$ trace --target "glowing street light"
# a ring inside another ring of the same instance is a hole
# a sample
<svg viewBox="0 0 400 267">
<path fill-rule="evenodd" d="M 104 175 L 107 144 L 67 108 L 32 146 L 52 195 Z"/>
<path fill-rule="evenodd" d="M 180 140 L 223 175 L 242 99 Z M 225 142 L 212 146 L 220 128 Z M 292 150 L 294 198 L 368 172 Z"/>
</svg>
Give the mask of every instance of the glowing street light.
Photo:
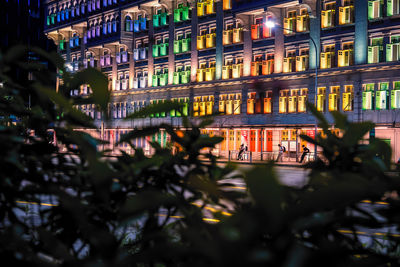
<svg viewBox="0 0 400 267">
<path fill-rule="evenodd" d="M 318 59 L 319 55 L 316 43 L 310 34 L 310 39 L 312 42 L 314 46 L 315 50 L 315 91 L 315 98 L 317 94 L 318 82 Z M 285 28 L 281 26 L 276 24 L 273 20 L 268 20 L 265 22 L 265 26 L 271 29 L 277 27 L 277 28 L 281 28 L 283 30 L 289 31 L 295 33 L 299 33 L 296 31 L 291 29 Z M 314 160 L 316 160 L 317 156 L 317 147 L 318 146 L 314 145 Z M 317 134 L 317 123 L 315 123 L 315 129 L 314 138 L 316 138 Z"/>
</svg>

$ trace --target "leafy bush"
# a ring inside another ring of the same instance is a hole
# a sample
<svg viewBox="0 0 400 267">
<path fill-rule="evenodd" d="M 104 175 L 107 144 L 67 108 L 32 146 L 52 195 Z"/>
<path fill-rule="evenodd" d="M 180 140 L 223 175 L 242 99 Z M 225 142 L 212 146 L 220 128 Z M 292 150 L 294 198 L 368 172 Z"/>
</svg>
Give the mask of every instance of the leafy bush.
<svg viewBox="0 0 400 267">
<path fill-rule="evenodd" d="M 35 53 L 55 66 L 63 80 L 58 92 L 53 91 L 56 75 L 40 64 L 24 62 L 28 51 L 25 47 L 16 47 L 0 57 L 0 79 L 3 83 L 0 101 L 1 124 L 0 129 L 1 176 L 0 205 L 0 253 L 2 261 L 11 266 L 27 265 L 32 266 L 283 266 L 379 266 L 398 265 L 398 239 L 392 236 L 381 242 L 384 249 L 363 245 L 357 232 L 360 227 L 375 228 L 399 224 L 399 201 L 393 199 L 386 208 L 378 210 L 386 220 L 378 220 L 372 212 L 359 204 L 363 199 L 379 200 L 385 192 L 398 188 L 397 177 L 387 177 L 391 149 L 383 142 L 376 140 L 367 145 L 360 144 L 360 140 L 374 126 L 369 123 L 349 123 L 343 115 L 334 112 L 336 127 L 342 129 L 343 137 L 332 135 L 324 118 L 311 107 L 327 137 L 306 140 L 322 147 L 327 163 L 320 161 L 313 163 L 309 182 L 304 188 L 296 189 L 279 184 L 272 163 L 250 170 L 244 177 L 248 190 L 244 192 L 232 189 L 228 177 L 240 177 L 234 165 L 219 166 L 213 155 L 202 152 L 220 142 L 221 138 L 202 135 L 199 131 L 211 121 L 195 125 L 187 118 L 183 118 L 185 128 L 183 136 L 168 124 L 130 132 L 119 141 L 126 142 L 135 150 L 134 156 L 124 153 L 112 160 L 96 148 L 103 142 L 75 129 L 95 127 L 91 118 L 75 109 L 74 105 L 81 103 L 94 103 L 101 110 L 106 110 L 110 96 L 107 90 L 107 79 L 97 70 L 89 69 L 73 74 L 66 72 L 62 58 L 34 48 Z M 146 157 L 141 149 L 132 145 L 132 139 L 157 133 L 161 127 L 171 136 L 171 143 L 180 147 L 176 153 L 153 142 L 154 156 Z M 131 115 L 129 119 L 135 119 L 157 112 L 181 108 L 180 104 L 168 102 L 160 106 L 151 106 Z M 90 98 L 71 99 L 67 97 L 69 91 L 87 82 L 94 91 Z M 9 73 L 17 69 L 31 72 L 35 79 L 31 81 L 14 81 Z M 68 152 L 62 153 L 50 141 L 48 128 L 54 129 L 58 141 Z M 40 207 L 32 203 L 50 202 L 56 205 Z M 30 107 L 26 104 L 27 94 L 33 100 Z"/>
</svg>

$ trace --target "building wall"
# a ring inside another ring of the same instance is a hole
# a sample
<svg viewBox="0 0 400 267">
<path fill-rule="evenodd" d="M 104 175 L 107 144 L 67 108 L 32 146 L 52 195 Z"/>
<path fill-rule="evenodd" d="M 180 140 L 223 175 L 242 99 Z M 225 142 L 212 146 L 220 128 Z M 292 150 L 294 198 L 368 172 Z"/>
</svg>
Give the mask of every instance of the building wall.
<svg viewBox="0 0 400 267">
<path fill-rule="evenodd" d="M 389 46 L 400 41 L 398 9 L 390 11 L 387 1 L 344 0 L 328 1 L 317 0 L 299 1 L 220 1 L 216 2 L 174 1 L 125 1 L 121 0 L 67 1 L 48 0 L 46 6 L 46 13 L 50 20 L 45 21 L 45 33 L 59 46 L 59 51 L 72 66 L 72 72 L 91 64 L 110 76 L 110 89 L 114 98 L 109 112 L 114 118 L 110 127 L 130 129 L 164 121 L 179 126 L 181 122 L 179 117 L 161 116 L 133 121 L 123 121 L 122 117 L 155 100 L 180 99 L 188 102 L 189 111 L 196 113 L 195 107 L 204 105 L 194 103 L 200 97 L 202 102 L 213 103 L 212 110 L 214 114 L 219 112 L 220 98 L 226 96 L 240 102 L 240 106 L 232 104 L 231 112 L 236 114 L 217 116 L 212 127 L 217 129 L 235 127 L 263 129 L 313 129 L 316 120 L 309 112 L 300 112 L 300 106 L 292 112 L 279 110 L 281 94 L 288 93 L 288 101 L 291 94 L 302 93 L 301 89 L 307 89 L 306 100 L 317 105 L 317 88 L 326 87 L 324 112 L 332 124 L 332 118 L 329 112 L 329 92 L 333 86 L 338 86 L 338 111 L 346 113 L 353 122 L 371 120 L 390 132 L 394 132 L 400 103 L 390 96 L 400 86 L 398 46 L 394 45 L 398 52 L 387 52 Z M 383 83 L 387 83 L 387 97 L 385 109 L 379 109 L 374 105 L 366 109 L 363 104 L 364 91 L 372 89 L 371 100 L 375 105 L 377 92 L 384 87 Z M 254 105 L 255 114 L 248 114 L 251 101 L 264 103 L 268 91 L 272 93 L 272 113 L 263 113 L 264 105 Z M 174 44 L 178 33 L 183 34 L 182 39 L 191 39 L 188 51 L 174 54 Z M 174 12 L 181 4 L 190 8 L 190 19 L 183 21 L 175 21 Z M 214 44 L 204 49 L 198 49 L 197 41 L 203 35 L 210 36 L 215 33 Z M 126 15 L 134 21 L 146 17 L 146 28 L 135 32 L 134 23 L 126 25 Z M 267 21 L 273 21 L 277 26 L 272 30 L 275 34 L 269 35 L 269 31 L 260 31 L 260 38 L 256 38 L 254 29 L 264 27 Z M 207 81 L 198 80 L 198 73 L 205 62 L 208 73 L 215 72 L 213 77 Z M 174 74 L 179 66 L 189 70 L 188 77 L 181 75 L 179 84 L 175 84 Z M 259 58 L 267 64 L 273 57 L 274 65 L 264 69 L 254 70 Z M 233 33 L 227 33 L 232 28 L 241 28 L 241 40 L 233 44 Z M 148 48 L 146 59 L 136 58 L 136 52 L 142 49 L 139 43 Z M 161 25 L 164 17 L 163 13 L 168 13 L 167 25 L 157 27 L 154 17 L 158 17 Z M 395 146 L 398 136 L 392 133 L 391 137 L 396 159 L 400 152 Z M 233 77 L 233 68 L 242 63 L 241 77 Z M 283 138 L 274 130 L 274 148 Z M 111 56 L 111 64 L 100 66 L 107 53 Z M 157 52 L 168 51 L 168 55 L 153 54 L 153 47 L 162 46 Z M 69 42 L 76 34 L 80 44 L 71 47 Z M 94 118 L 101 118 L 92 107 L 84 107 L 87 112 L 92 112 Z M 204 5 L 209 8 L 210 14 L 202 15 L 199 9 Z M 349 104 L 343 104 L 347 89 L 351 91 Z M 228 77 L 224 76 L 226 64 L 233 64 Z M 225 37 L 231 34 L 229 44 L 225 43 Z M 304 60 L 304 68 L 295 62 Z M 84 89 L 72 94 L 89 92 Z M 121 62 L 125 52 L 127 61 Z M 140 80 L 148 82 L 140 87 Z M 156 80 L 152 75 L 162 75 Z M 84 4 L 85 15 L 81 13 Z M 117 62 L 118 54 L 122 58 Z"/>
</svg>

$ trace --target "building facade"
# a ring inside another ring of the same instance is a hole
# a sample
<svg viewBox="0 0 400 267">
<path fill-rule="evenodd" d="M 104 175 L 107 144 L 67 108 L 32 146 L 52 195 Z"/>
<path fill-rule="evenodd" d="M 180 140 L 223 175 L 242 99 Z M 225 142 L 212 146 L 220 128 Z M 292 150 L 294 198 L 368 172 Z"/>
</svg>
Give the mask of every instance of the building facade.
<svg viewBox="0 0 400 267">
<path fill-rule="evenodd" d="M 208 134 L 224 136 L 224 140 L 214 152 L 225 157 L 244 143 L 252 153 L 254 159 L 277 150 L 280 142 L 293 154 L 298 154 L 302 143 L 298 134 L 313 136 L 320 130 L 315 127 L 315 119 L 306 109 L 306 102 L 310 101 L 332 121 L 329 111 L 335 110 L 344 113 L 354 122 L 371 121 L 376 123 L 375 136 L 386 140 L 393 149 L 393 159 L 400 158 L 400 61 L 400 0 L 271 0 L 267 1 L 203 0 L 156 0 L 152 1 L 106 0 L 46 0 L 45 34 L 57 44 L 59 52 L 65 59 L 71 72 L 90 66 L 100 69 L 109 77 L 109 88 L 113 95 L 108 112 L 113 119 L 110 125 L 92 133 L 109 141 L 112 149 L 122 134 L 132 129 L 164 122 L 180 127 L 182 114 L 197 117 L 218 114 L 213 125 L 203 131 Z M 172 100 L 184 103 L 183 113 L 155 114 L 149 118 L 131 121 L 122 120 L 130 113 L 147 105 L 165 100 Z M 102 117 L 91 104 L 78 107 L 94 118 L 100 128 Z M 74 91 L 70 95 L 87 95 L 91 91 L 86 85 Z M 169 138 L 162 131 L 153 138 L 164 145 Z M 136 141 L 136 145 L 148 149 L 148 144 L 146 139 Z M 127 149 L 126 145 L 120 145 L 120 149 Z"/>
</svg>

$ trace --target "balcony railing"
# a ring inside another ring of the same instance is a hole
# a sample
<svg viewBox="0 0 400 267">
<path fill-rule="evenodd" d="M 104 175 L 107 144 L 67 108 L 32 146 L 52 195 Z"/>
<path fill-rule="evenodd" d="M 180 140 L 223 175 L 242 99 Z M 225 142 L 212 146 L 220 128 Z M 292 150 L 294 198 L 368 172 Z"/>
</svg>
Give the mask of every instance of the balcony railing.
<svg viewBox="0 0 400 267">
<path fill-rule="evenodd" d="M 182 53 L 186 52 L 190 52 L 191 50 L 191 38 L 185 38 L 187 39 L 178 40 L 174 40 L 174 54 Z"/>
<path fill-rule="evenodd" d="M 155 27 L 155 28 L 164 26 L 168 25 L 168 13 L 164 12 L 166 13 L 154 14 L 153 17 L 153 27 Z"/>
<path fill-rule="evenodd" d="M 141 48 L 137 48 L 133 50 L 133 59 L 136 60 L 143 60 L 148 58 L 148 47 L 145 47 Z"/>
<path fill-rule="evenodd" d="M 334 27 L 335 25 L 335 10 L 333 9 L 331 10 L 322 10 L 321 13 L 321 28 L 327 28 Z"/>
<path fill-rule="evenodd" d="M 353 51 L 352 49 L 349 49 L 345 50 L 339 50 L 338 53 L 338 67 L 349 66 L 353 65 Z"/>
<path fill-rule="evenodd" d="M 215 14 L 215 5 L 214 0 L 205 0 L 207 1 L 199 2 L 197 4 L 197 16 L 199 17 L 207 15 Z"/>
<path fill-rule="evenodd" d="M 339 24 L 342 25 L 354 23 L 354 6 L 351 5 L 347 6 L 339 7 Z"/>
<path fill-rule="evenodd" d="M 167 43 L 163 43 L 159 44 L 154 44 L 153 46 L 152 53 L 153 57 L 159 57 L 168 55 L 168 50 L 169 44 Z"/>
<path fill-rule="evenodd" d="M 228 30 L 224 30 L 223 33 L 223 45 L 229 45 L 233 43 L 234 44 L 243 42 L 243 29 L 241 28 L 236 28 L 234 29 Z"/>
<path fill-rule="evenodd" d="M 191 71 L 189 70 L 184 71 L 174 72 L 173 77 L 173 83 L 176 85 L 181 84 L 185 84 L 190 82 Z"/>
<path fill-rule="evenodd" d="M 187 6 L 183 6 L 176 9 L 174 9 L 174 22 L 176 23 L 184 21 L 186 21 L 190 20 L 190 11 L 191 11 L 189 7 Z"/>
<path fill-rule="evenodd" d="M 257 40 L 259 39 L 273 37 L 273 31 L 271 27 L 266 27 L 265 25 L 261 24 L 255 24 L 251 25 L 251 36 L 252 40 Z"/>
</svg>

